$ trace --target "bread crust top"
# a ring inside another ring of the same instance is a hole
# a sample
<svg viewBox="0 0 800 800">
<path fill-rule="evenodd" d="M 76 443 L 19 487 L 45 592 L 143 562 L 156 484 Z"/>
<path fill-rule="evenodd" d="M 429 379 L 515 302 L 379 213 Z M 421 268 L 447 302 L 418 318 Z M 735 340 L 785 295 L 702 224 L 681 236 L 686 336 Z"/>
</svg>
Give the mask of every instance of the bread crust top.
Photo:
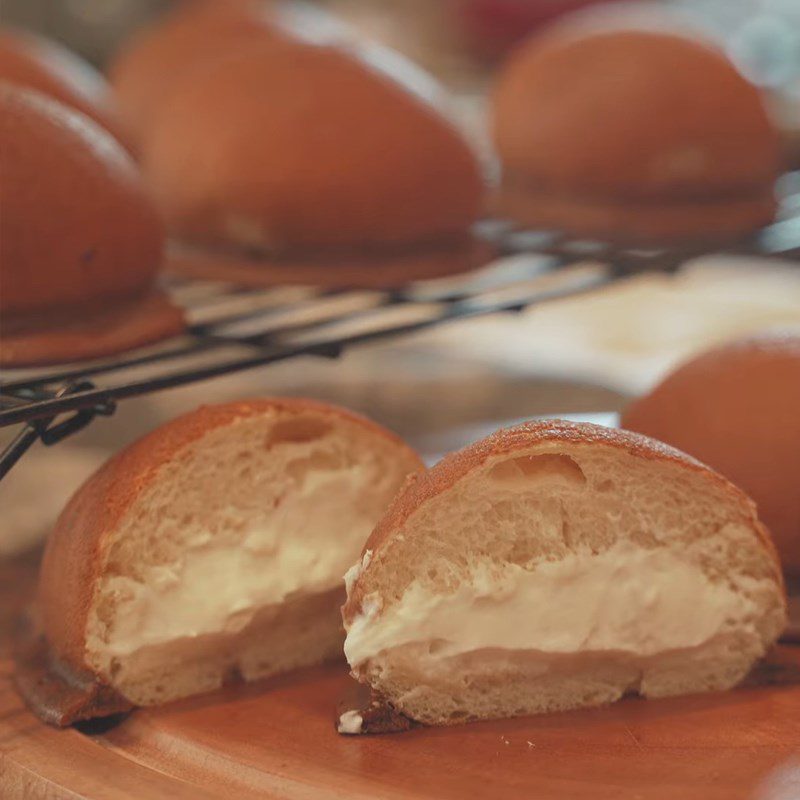
<svg viewBox="0 0 800 800">
<path fill-rule="evenodd" d="M 683 31 L 667 16 L 653 11 L 649 25 L 620 13 L 615 17 L 584 12 L 553 26 L 519 47 L 500 73 L 493 96 L 494 139 L 506 172 L 533 180 L 543 189 L 594 196 L 640 200 L 710 197 L 743 193 L 771 185 L 779 173 L 780 153 L 778 137 L 757 89 L 747 81 L 722 52 L 690 31 Z M 717 114 L 717 105 L 702 101 L 710 96 L 719 99 L 725 111 Z"/>
<path fill-rule="evenodd" d="M 738 484 L 751 495 L 783 558 L 783 568 L 789 575 L 800 575 L 800 498 L 797 491 L 800 466 L 800 332 L 785 331 L 751 336 L 715 347 L 679 365 L 646 394 L 634 400 L 622 413 L 622 424 L 634 430 L 663 439 L 698 456 Z"/>
<path fill-rule="evenodd" d="M 267 40 L 279 35 L 272 23 L 269 5 L 258 0 L 236 0 L 232 2 L 217 2 L 213 0 L 193 0 L 179 3 L 172 9 L 160 16 L 151 24 L 137 31 L 122 45 L 109 66 L 110 80 L 128 131 L 137 146 L 141 145 L 159 111 L 166 103 L 175 82 L 184 78 L 206 62 L 248 43 Z"/>
<path fill-rule="evenodd" d="M 125 139 L 119 121 L 110 101 L 109 89 L 101 74 L 79 56 L 54 41 L 26 31 L 5 28 L 0 33 L 0 79 L 41 92 L 89 116 L 125 144 Z"/>
<path fill-rule="evenodd" d="M 215 61 L 191 82 L 183 82 L 153 126 L 143 151 L 143 169 L 170 228 L 184 240 L 204 245 L 253 247 L 257 252 L 283 254 L 342 247 L 369 248 L 430 243 L 434 248 L 466 233 L 483 210 L 483 180 L 476 157 L 457 129 L 429 102 L 413 92 L 399 74 L 373 65 L 357 49 L 287 40 L 250 45 Z M 208 170 L 196 170 L 198 157 L 212 165 Z"/>
<path fill-rule="evenodd" d="M 3 264 L 0 273 L 0 308 L 5 326 L 33 314 L 64 314 L 74 309 L 80 316 L 137 298 L 151 290 L 162 260 L 165 235 L 133 161 L 113 137 L 88 117 L 42 94 L 10 84 L 0 83 L 0 147 L 3 153 L 3 178 L 0 188 L 0 234 Z"/>
</svg>

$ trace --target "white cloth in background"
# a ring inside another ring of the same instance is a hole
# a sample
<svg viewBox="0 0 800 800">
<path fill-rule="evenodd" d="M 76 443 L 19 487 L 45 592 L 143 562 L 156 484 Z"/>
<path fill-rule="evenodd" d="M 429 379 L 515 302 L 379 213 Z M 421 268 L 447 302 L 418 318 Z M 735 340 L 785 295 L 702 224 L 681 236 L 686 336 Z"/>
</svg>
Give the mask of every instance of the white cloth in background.
<svg viewBox="0 0 800 800">
<path fill-rule="evenodd" d="M 517 315 L 470 320 L 430 332 L 405 345 L 456 351 L 459 357 L 495 364 L 500 369 L 531 375 L 567 377 L 603 385 L 631 395 L 646 391 L 676 364 L 716 344 L 742 336 L 771 329 L 800 330 L 800 266 L 749 258 L 714 256 L 690 262 L 674 277 L 658 274 L 640 275 L 588 294 L 547 303 Z"/>
</svg>

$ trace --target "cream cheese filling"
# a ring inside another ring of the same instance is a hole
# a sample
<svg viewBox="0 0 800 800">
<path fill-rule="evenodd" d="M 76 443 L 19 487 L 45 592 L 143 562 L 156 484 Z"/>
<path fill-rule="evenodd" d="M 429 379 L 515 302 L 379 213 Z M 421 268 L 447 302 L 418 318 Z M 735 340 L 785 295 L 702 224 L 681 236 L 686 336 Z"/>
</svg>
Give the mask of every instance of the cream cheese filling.
<svg viewBox="0 0 800 800">
<path fill-rule="evenodd" d="M 441 659 L 481 649 L 532 650 L 550 654 L 617 651 L 647 656 L 669 650 L 698 646 L 755 615 L 755 604 L 725 583 L 711 581 L 700 568 L 664 547 L 647 549 L 623 540 L 605 552 L 572 554 L 559 561 L 542 562 L 529 569 L 510 563 L 499 568 L 488 562 L 475 563 L 470 578 L 450 594 L 435 592 L 414 580 L 397 603 L 383 609 L 377 596 L 368 596 L 362 605 L 362 613 L 349 623 L 345 645 L 346 658 L 353 668 L 386 651 L 412 643 L 436 643 L 432 652 Z"/>
<path fill-rule="evenodd" d="M 140 581 L 121 575 L 105 579 L 102 592 L 113 592 L 119 599 L 113 621 L 104 633 L 104 643 L 93 643 L 112 656 L 123 656 L 145 647 L 177 639 L 215 633 L 235 633 L 245 628 L 259 609 L 281 603 L 289 597 L 328 591 L 342 584 L 342 575 L 357 556 L 375 521 L 359 507 L 356 499 L 374 477 L 373 471 L 359 465 L 343 470 L 312 471 L 305 477 L 303 486 L 291 491 L 279 506 L 246 529 L 241 543 L 219 542 L 200 526 L 180 561 L 167 565 L 150 567 Z M 250 516 L 251 512 L 225 511 L 226 518 Z M 97 637 L 97 627 L 90 625 L 88 633 Z"/>
</svg>

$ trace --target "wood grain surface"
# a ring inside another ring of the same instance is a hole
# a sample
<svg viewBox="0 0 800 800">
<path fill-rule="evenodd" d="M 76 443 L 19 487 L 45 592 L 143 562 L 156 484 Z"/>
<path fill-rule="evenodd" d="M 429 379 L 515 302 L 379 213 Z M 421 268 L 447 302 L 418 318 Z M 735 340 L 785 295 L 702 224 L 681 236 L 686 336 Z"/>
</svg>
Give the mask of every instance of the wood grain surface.
<svg viewBox="0 0 800 800">
<path fill-rule="evenodd" d="M 12 689 L 7 661 L 0 669 L 0 797 L 102 800 L 165 798 L 229 799 L 298 798 L 543 798 L 667 800 L 797 800 L 800 796 L 800 683 L 745 687 L 729 693 L 656 701 L 630 699 L 607 708 L 372 737 L 340 737 L 334 730 L 334 706 L 350 680 L 343 664 L 319 668 L 258 685 L 233 687 L 218 693 L 156 709 L 139 710 L 103 734 L 51 729 L 27 713 Z M 784 647 L 778 650 L 776 672 L 796 682 L 800 674 L 800 648 Z"/>
<path fill-rule="evenodd" d="M 107 730 L 58 730 L 42 724 L 27 711 L 13 689 L 8 644 L 13 617 L 30 598 L 38 553 L 0 562 L 0 800 L 251 800 L 269 798 L 293 800 L 448 798 L 523 798 L 535 800 L 800 800 L 800 646 L 780 646 L 749 685 L 728 693 L 653 701 L 630 699 L 606 708 L 373 737 L 341 737 L 334 730 L 334 708 L 352 681 L 341 663 L 250 686 L 241 686 L 156 709 L 140 709 Z"/>
</svg>

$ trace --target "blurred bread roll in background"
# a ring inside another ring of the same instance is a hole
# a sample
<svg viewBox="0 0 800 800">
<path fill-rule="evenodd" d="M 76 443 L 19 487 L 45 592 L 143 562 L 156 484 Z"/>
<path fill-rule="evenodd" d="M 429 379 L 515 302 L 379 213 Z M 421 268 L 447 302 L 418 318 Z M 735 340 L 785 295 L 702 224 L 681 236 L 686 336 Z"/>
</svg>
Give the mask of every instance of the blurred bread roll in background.
<svg viewBox="0 0 800 800">
<path fill-rule="evenodd" d="M 783 160 L 787 168 L 797 170 L 800 166 L 800 78 L 782 91 L 773 91 L 768 96 L 770 109 L 780 134 L 783 152 Z"/>
<path fill-rule="evenodd" d="M 779 141 L 758 90 L 744 78 L 722 52 L 676 27 L 666 15 L 662 20 L 655 12 L 637 13 L 611 9 L 578 12 L 536 35 L 516 50 L 501 71 L 494 90 L 492 116 L 493 134 L 503 171 L 498 211 L 529 226 L 562 229 L 575 234 L 636 240 L 715 239 L 740 236 L 773 220 L 775 209 L 774 185 L 780 166 Z"/>
<path fill-rule="evenodd" d="M 749 494 L 756 502 L 760 516 L 771 532 L 786 572 L 789 576 L 800 577 L 800 334 L 782 336 L 775 334 L 743 339 L 711 350 L 680 366 L 649 393 L 631 404 L 622 415 L 621 426 L 659 439 L 683 450 L 716 469 Z"/>
<path fill-rule="evenodd" d="M 0 184 L 0 365 L 15 366 L 56 363 L 113 354 L 178 333 L 183 329 L 182 314 L 155 285 L 162 262 L 164 238 L 160 222 L 131 159 L 115 139 L 86 116 L 36 92 L 0 82 L 0 148 L 3 158 L 3 178 Z"/>
<path fill-rule="evenodd" d="M 30 32 L 4 27 L 0 32 L 0 80 L 38 91 L 87 115 L 121 141 L 126 142 L 106 81 L 90 64 L 75 53 L 54 41 Z"/>
<path fill-rule="evenodd" d="M 169 96 L 176 82 L 191 74 L 194 70 L 218 56 L 236 50 L 247 43 L 267 40 L 278 35 L 271 23 L 270 0 L 183 0 L 172 10 L 133 34 L 123 45 L 109 66 L 109 75 L 125 126 L 134 142 L 140 143 L 152 124 L 159 109 Z"/>
<path fill-rule="evenodd" d="M 185 242 L 287 260 L 309 259 L 319 263 L 318 280 L 337 278 L 337 264 L 365 282 L 384 279 L 380 261 L 442 255 L 442 264 L 422 267 L 447 272 L 468 267 L 472 243 L 469 229 L 482 210 L 483 180 L 474 153 L 456 128 L 429 101 L 359 54 L 358 47 L 330 46 L 286 41 L 246 47 L 214 62 L 185 81 L 156 121 L 142 154 L 143 171 L 172 235 Z M 414 264 L 401 266 L 399 278 L 417 277 Z M 289 266 L 288 277 L 298 279 L 299 272 Z"/>
</svg>

